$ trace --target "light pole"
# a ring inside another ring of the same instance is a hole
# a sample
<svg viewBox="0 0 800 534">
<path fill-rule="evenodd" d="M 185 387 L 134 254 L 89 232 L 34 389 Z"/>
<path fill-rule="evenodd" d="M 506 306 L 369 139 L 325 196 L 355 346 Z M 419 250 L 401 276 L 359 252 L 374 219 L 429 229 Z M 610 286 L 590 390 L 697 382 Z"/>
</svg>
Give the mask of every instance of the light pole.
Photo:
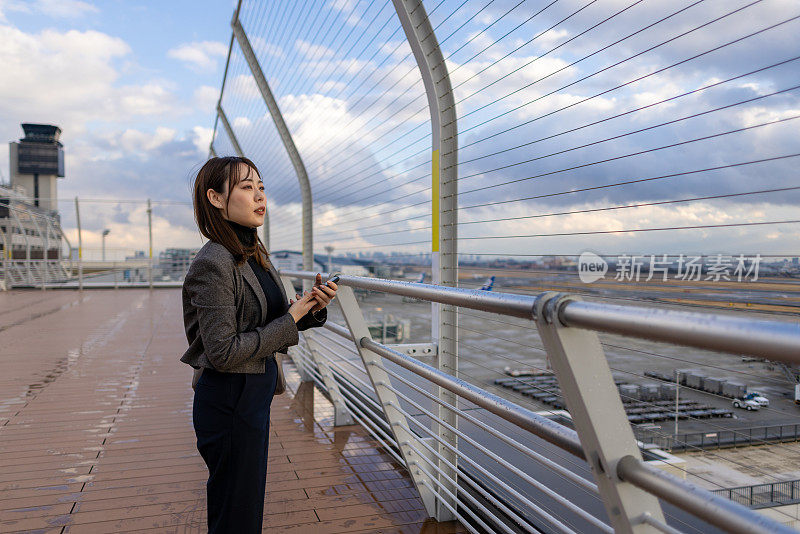
<svg viewBox="0 0 800 534">
<path fill-rule="evenodd" d="M 674 433 L 675 435 L 674 439 L 673 448 L 677 445 L 678 439 L 678 431 L 679 409 L 679 397 L 680 375 L 681 374 L 680 370 L 675 370 L 675 382 L 676 386 L 675 393 L 675 424 L 674 422 L 675 429 Z"/>
<path fill-rule="evenodd" d="M 324 247 L 328 255 L 328 266 L 327 264 L 329 274 L 333 272 L 332 257 L 332 253 L 334 249 L 334 247 L 329 245 Z"/>
<path fill-rule="evenodd" d="M 102 233 L 102 259 L 104 262 L 106 258 L 105 255 L 105 240 L 106 236 L 110 233 L 110 229 L 104 229 Z"/>
</svg>

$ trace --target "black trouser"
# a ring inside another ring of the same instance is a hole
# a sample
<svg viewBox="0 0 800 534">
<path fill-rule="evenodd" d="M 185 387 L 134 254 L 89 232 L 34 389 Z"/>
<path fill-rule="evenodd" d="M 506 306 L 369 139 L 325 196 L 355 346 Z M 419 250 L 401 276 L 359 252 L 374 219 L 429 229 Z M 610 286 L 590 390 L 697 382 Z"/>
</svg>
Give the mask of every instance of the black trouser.
<svg viewBox="0 0 800 534">
<path fill-rule="evenodd" d="M 267 466 L 268 434 L 270 407 L 276 386 L 277 370 L 275 360 L 271 358 L 267 361 L 265 374 L 224 373 L 205 369 L 196 387 L 193 406 L 193 419 L 198 449 L 209 470 L 207 487 L 208 527 L 210 533 L 260 533 L 262 524 Z"/>
</svg>

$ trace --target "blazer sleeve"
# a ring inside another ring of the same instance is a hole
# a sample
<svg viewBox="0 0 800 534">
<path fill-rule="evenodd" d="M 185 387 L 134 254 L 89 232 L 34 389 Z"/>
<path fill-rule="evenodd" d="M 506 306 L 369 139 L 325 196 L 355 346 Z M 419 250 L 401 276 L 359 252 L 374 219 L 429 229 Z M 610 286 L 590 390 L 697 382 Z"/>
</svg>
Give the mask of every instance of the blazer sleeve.
<svg viewBox="0 0 800 534">
<path fill-rule="evenodd" d="M 205 354 L 217 370 L 223 371 L 237 367 L 247 360 L 254 358 L 264 359 L 285 346 L 295 345 L 299 342 L 298 329 L 292 317 L 288 312 L 263 326 L 247 332 L 237 332 L 236 305 L 234 291 L 234 272 L 219 263 L 206 258 L 195 259 L 184 282 L 192 306 L 196 309 L 199 333 L 201 337 Z"/>
<path fill-rule="evenodd" d="M 297 330 L 302 331 L 316 327 L 320 327 L 325 324 L 327 317 L 327 308 L 324 308 L 317 313 L 316 316 L 310 311 L 297 322 Z"/>
</svg>

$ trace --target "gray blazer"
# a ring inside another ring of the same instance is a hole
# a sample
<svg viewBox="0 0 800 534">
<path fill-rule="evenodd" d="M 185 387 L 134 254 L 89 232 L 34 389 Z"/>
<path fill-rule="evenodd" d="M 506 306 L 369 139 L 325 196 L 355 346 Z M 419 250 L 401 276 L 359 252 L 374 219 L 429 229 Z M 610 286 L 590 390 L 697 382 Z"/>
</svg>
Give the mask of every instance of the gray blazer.
<svg viewBox="0 0 800 534">
<path fill-rule="evenodd" d="M 298 331 L 324 324 L 328 310 L 323 310 L 314 317 L 310 312 L 296 323 L 288 312 L 267 324 L 267 299 L 249 263 L 237 266 L 234 257 L 223 245 L 209 240 L 200 250 L 192 262 L 185 278 L 182 291 L 184 325 L 189 347 L 180 360 L 196 368 L 210 368 L 221 372 L 238 373 L 264 373 L 266 360 L 298 343 Z M 270 274 L 278 286 L 288 307 L 285 291 L 274 266 L 267 261 Z"/>
</svg>

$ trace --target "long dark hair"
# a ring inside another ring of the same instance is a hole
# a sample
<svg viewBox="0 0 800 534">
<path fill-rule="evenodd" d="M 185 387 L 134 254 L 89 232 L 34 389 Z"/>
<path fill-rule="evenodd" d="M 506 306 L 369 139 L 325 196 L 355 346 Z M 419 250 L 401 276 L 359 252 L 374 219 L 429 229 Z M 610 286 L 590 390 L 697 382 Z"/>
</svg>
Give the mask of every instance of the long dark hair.
<svg viewBox="0 0 800 534">
<path fill-rule="evenodd" d="M 194 182 L 193 202 L 195 219 L 203 236 L 224 246 L 235 258 L 237 265 L 242 265 L 250 256 L 255 256 L 256 260 L 263 268 L 267 268 L 266 258 L 269 254 L 253 228 L 254 244 L 248 247 L 242 244 L 233 229 L 222 216 L 221 210 L 212 205 L 207 196 L 207 192 L 210 188 L 221 194 L 227 179 L 226 209 L 231 192 L 238 183 L 249 176 L 254 171 L 260 180 L 260 174 L 254 163 L 246 157 L 227 156 L 210 158 L 198 172 Z M 244 163 L 247 167 L 247 173 L 241 176 L 240 163 Z"/>
</svg>

